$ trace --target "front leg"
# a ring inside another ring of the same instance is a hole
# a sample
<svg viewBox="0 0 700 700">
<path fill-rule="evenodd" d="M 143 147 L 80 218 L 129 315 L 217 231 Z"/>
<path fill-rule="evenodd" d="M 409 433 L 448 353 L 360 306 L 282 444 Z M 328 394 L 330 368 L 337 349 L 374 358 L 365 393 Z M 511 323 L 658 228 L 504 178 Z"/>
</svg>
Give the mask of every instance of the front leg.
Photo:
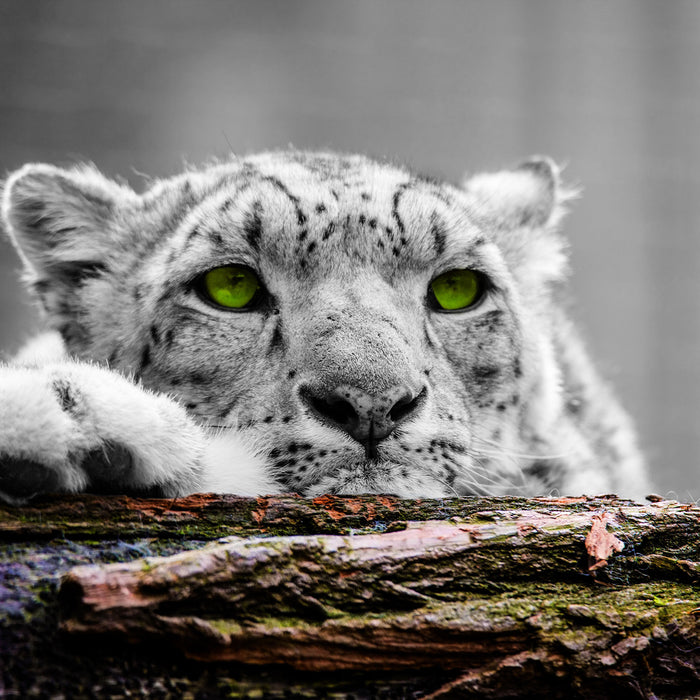
<svg viewBox="0 0 700 700">
<path fill-rule="evenodd" d="M 96 491 L 157 494 L 168 497 L 187 494 L 207 487 L 206 463 L 210 440 L 204 430 L 189 417 L 183 407 L 166 396 L 147 391 L 117 373 L 95 365 L 73 362 L 63 362 L 40 367 L 0 366 L 0 499 L 13 503 L 22 503 L 38 493 Z"/>
</svg>

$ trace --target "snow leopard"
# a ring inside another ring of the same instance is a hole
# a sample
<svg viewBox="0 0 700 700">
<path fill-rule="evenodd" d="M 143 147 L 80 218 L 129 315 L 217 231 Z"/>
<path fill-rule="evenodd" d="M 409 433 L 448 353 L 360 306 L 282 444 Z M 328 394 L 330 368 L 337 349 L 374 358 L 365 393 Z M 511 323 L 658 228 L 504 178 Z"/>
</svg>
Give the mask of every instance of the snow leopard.
<svg viewBox="0 0 700 700">
<path fill-rule="evenodd" d="M 468 176 L 458 185 L 418 174 L 402 166 L 357 155 L 288 150 L 216 160 L 166 179 L 147 180 L 140 192 L 85 163 L 66 168 L 30 163 L 6 177 L 1 208 L 4 227 L 22 262 L 24 284 L 45 318 L 45 331 L 0 367 L 0 499 L 20 505 L 39 494 L 89 492 L 170 498 L 202 491 L 254 496 L 294 492 L 309 497 L 325 494 L 390 494 L 407 499 L 467 496 L 622 493 L 641 497 L 649 485 L 631 420 L 594 366 L 567 309 L 568 246 L 559 226 L 575 191 L 562 184 L 559 168 L 547 157 L 533 157 L 514 168 Z"/>
</svg>

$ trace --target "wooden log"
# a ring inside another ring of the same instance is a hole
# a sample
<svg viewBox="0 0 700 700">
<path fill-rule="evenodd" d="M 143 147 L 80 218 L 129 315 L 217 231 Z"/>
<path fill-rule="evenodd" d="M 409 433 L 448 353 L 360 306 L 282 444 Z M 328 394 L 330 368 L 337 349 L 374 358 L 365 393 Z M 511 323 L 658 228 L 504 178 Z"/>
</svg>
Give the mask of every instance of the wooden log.
<svg viewBox="0 0 700 700">
<path fill-rule="evenodd" d="M 48 638 L 68 640 L 71 651 L 61 662 L 74 672 L 87 663 L 115 684 L 138 659 L 142 669 L 136 677 L 143 688 L 172 681 L 174 659 L 182 692 L 196 694 L 215 670 L 219 691 L 233 698 L 252 692 L 292 694 L 301 688 L 336 692 L 412 694 L 417 697 L 517 697 L 524 689 L 554 697 L 688 697 L 700 689 L 700 507 L 669 501 L 641 505 L 612 498 L 523 499 L 514 498 L 407 501 L 386 497 L 300 499 L 296 495 L 253 499 L 200 495 L 176 501 L 81 496 L 46 500 L 31 507 L 0 511 L 0 539 L 5 541 L 0 565 L 8 570 L 20 551 L 40 566 L 47 551 L 66 560 L 52 575 L 64 574 L 58 597 L 52 590 L 38 612 L 61 616 Z M 145 556 L 129 562 L 70 567 L 101 548 L 100 561 L 160 551 L 169 556 Z M 3 648 L 3 627 L 17 635 L 0 597 L 0 670 L 11 652 Z M 28 670 L 42 679 L 58 662 L 48 653 Z M 38 646 L 32 632 L 46 634 L 45 618 L 39 626 L 23 620 L 24 639 Z M 16 677 L 22 665 L 15 658 L 4 687 L 26 691 Z M 76 684 L 53 680 L 66 697 Z M 70 536 L 61 543 L 45 541 L 59 531 Z M 109 648 L 108 658 L 94 650 Z"/>
</svg>

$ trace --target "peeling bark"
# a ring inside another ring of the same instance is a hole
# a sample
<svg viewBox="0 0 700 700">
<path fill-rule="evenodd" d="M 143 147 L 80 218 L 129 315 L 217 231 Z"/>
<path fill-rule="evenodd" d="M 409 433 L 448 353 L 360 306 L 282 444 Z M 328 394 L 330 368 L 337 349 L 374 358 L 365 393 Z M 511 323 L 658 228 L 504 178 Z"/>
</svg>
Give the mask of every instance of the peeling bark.
<svg viewBox="0 0 700 700">
<path fill-rule="evenodd" d="M 5 574 L 21 562 L 35 566 L 12 590 L 32 593 L 63 574 L 58 595 L 50 585 L 42 604 L 17 621 L 0 602 L 0 668 L 10 668 L 2 682 L 27 696 L 25 677 L 46 678 L 60 666 L 65 670 L 51 679 L 64 695 L 76 698 L 75 673 L 83 689 L 96 686 L 91 675 L 157 690 L 175 678 L 183 685 L 170 692 L 213 697 L 244 697 L 249 692 L 299 696 L 310 690 L 369 697 L 514 697 L 545 692 L 548 697 L 689 697 L 700 690 L 700 507 L 667 501 L 643 505 L 611 498 L 522 499 L 517 498 L 404 501 L 389 497 L 324 497 L 311 500 L 288 496 L 248 499 L 203 494 L 175 501 L 84 496 L 49 499 L 25 509 L 0 508 L 0 540 L 5 542 L 0 566 Z M 7 631 L 33 652 L 22 663 L 2 638 Z M 70 643 L 71 654 L 58 657 L 46 648 L 44 635 Z M 47 560 L 56 564 L 50 575 L 42 566 Z"/>
</svg>

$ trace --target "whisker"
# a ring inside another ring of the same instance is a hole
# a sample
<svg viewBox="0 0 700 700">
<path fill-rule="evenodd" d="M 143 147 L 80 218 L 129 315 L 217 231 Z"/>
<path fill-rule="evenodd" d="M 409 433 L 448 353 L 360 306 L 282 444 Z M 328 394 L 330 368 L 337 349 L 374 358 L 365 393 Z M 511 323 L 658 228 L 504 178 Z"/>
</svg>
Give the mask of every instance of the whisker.
<svg viewBox="0 0 700 700">
<path fill-rule="evenodd" d="M 524 459 L 551 460 L 568 458 L 572 451 L 555 454 L 531 454 L 522 452 L 518 452 L 505 448 L 497 443 L 481 436 L 474 435 L 472 443 L 481 454 L 500 457 L 503 456 L 510 456 L 515 458 Z M 485 449 L 476 443 L 482 443 L 493 450 Z"/>
<path fill-rule="evenodd" d="M 482 463 L 482 456 L 471 453 L 469 455 L 473 462 L 470 468 L 470 472 L 476 474 L 484 481 L 501 487 L 505 487 L 509 490 L 521 491 L 526 488 L 526 480 L 523 471 L 518 462 L 512 461 L 517 470 L 516 474 L 502 474 L 490 464 L 488 466 Z M 512 477 L 519 477 L 519 483 L 514 482 Z"/>
<path fill-rule="evenodd" d="M 460 496 L 459 492 L 447 481 L 431 473 L 425 465 L 418 463 L 420 464 L 415 465 L 420 472 L 426 475 L 436 482 L 443 486 L 455 496 Z"/>
</svg>

